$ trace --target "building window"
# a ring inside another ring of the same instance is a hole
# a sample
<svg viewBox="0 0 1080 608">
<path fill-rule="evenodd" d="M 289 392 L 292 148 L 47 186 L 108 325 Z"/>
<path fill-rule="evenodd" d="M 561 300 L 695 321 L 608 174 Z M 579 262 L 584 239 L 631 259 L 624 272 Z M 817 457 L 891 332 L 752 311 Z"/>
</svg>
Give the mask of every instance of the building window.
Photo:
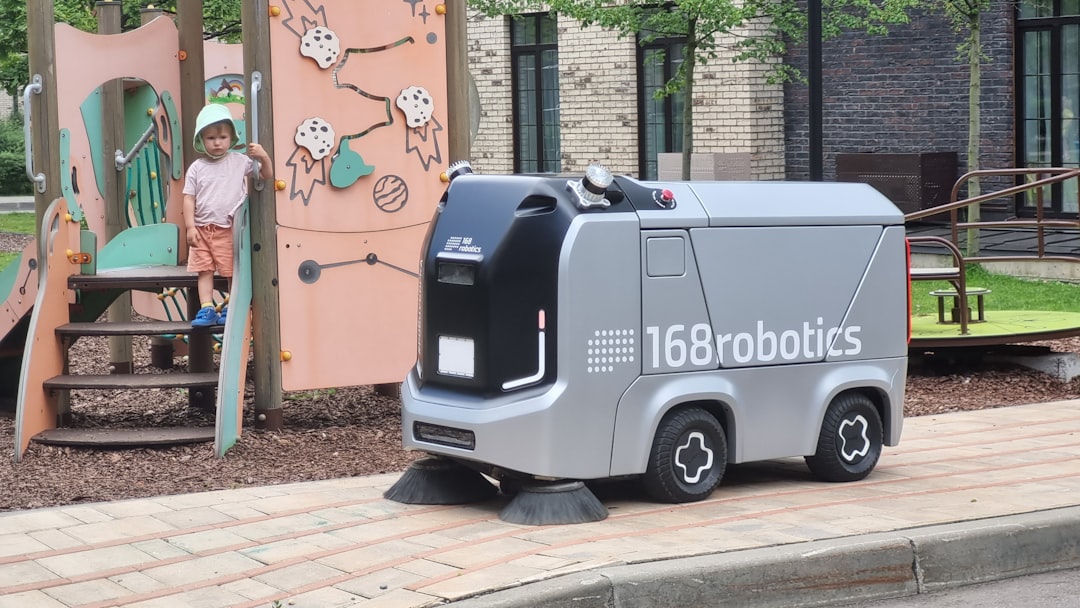
<svg viewBox="0 0 1080 608">
<path fill-rule="evenodd" d="M 642 179 L 653 180 L 658 179 L 658 154 L 668 152 L 682 152 L 684 93 L 680 92 L 657 99 L 656 94 L 676 73 L 684 58 L 685 42 L 682 38 L 659 38 L 637 46 L 638 71 L 639 127 L 639 174 Z"/>
<path fill-rule="evenodd" d="M 559 75 L 556 21 L 554 13 L 521 15 L 511 18 L 511 47 L 514 129 L 514 171 L 520 173 L 561 171 L 560 151 L 559 98 Z"/>
<path fill-rule="evenodd" d="M 1017 63 L 1018 113 L 1018 164 L 1027 167 L 1080 167 L 1080 0 L 1022 0 L 1017 7 L 1018 59 Z M 1044 209 L 1052 214 L 1075 214 L 1078 210 L 1077 179 L 1047 189 L 1043 198 Z M 1029 195 L 1024 202 L 1025 211 L 1033 212 L 1037 198 Z"/>
</svg>

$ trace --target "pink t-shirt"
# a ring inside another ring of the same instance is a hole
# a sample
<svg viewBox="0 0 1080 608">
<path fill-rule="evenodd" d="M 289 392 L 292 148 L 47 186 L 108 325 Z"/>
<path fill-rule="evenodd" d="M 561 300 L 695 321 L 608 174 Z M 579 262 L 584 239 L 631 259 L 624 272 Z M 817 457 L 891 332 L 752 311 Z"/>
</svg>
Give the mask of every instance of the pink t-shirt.
<svg viewBox="0 0 1080 608">
<path fill-rule="evenodd" d="M 183 194 L 195 196 L 195 225 L 203 226 L 212 224 L 227 228 L 231 226 L 233 215 L 247 197 L 247 183 L 246 176 L 254 171 L 255 163 L 248 155 L 232 152 L 217 160 L 202 158 L 195 160 L 186 172 Z"/>
</svg>

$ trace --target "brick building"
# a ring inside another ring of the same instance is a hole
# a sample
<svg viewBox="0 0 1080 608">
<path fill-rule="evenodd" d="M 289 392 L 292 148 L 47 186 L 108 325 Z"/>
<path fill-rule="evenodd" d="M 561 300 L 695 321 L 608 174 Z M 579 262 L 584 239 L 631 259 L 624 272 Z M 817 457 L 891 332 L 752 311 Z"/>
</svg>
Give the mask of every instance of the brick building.
<svg viewBox="0 0 1080 608">
<path fill-rule="evenodd" d="M 649 93 L 670 74 L 681 57 L 679 40 L 658 41 L 649 49 L 597 27 L 587 28 L 559 15 L 542 15 L 489 19 L 473 14 L 469 20 L 469 64 L 481 101 L 481 124 L 472 149 L 474 167 L 483 172 L 580 172 L 592 159 L 602 161 L 617 172 L 647 177 L 670 177 L 672 158 L 662 154 L 679 150 L 681 96 L 659 102 Z M 910 25 L 895 26 L 887 37 L 850 32 L 823 44 L 823 144 L 825 180 L 835 179 L 837 154 L 955 152 L 958 174 L 966 171 L 968 70 L 957 49 L 960 37 L 939 14 L 914 14 Z M 1080 143 L 1075 136 L 1080 117 L 1080 0 L 1025 1 L 993 4 L 981 21 L 985 60 L 982 73 L 981 168 L 1078 166 Z M 766 81 L 766 66 L 758 63 L 733 63 L 724 55 L 699 66 L 694 91 L 695 179 L 806 179 L 808 175 L 808 90 L 805 84 L 773 85 Z M 1057 187 L 1049 209 L 1052 213 L 1076 212 L 1076 192 Z M 783 61 L 806 72 L 805 48 L 792 48 Z M 1003 213 L 1024 212 L 1029 203 L 1021 201 L 996 209 Z"/>
<path fill-rule="evenodd" d="M 488 19 L 473 14 L 469 21 L 469 67 L 478 88 L 481 105 L 480 129 L 472 147 L 474 168 L 484 172 L 543 171 L 581 172 L 592 160 L 601 161 L 617 173 L 642 175 L 645 162 L 657 169 L 655 156 L 643 160 L 644 130 L 637 126 L 658 118 L 680 123 L 677 101 L 657 102 L 649 115 L 641 100 L 652 100 L 641 91 L 653 82 L 646 82 L 641 51 L 634 42 L 597 27 L 583 28 L 575 21 L 555 15 L 531 15 L 516 19 Z M 695 84 L 695 149 L 703 165 L 736 165 L 744 179 L 783 179 L 784 171 L 783 87 L 766 83 L 766 67 L 758 63 L 732 63 L 729 57 L 719 57 L 700 69 Z M 521 126 L 527 96 L 535 96 L 538 119 L 529 128 L 548 137 L 523 137 Z M 678 149 L 667 140 L 658 142 L 659 153 Z M 513 91 L 519 91 L 519 103 L 515 108 Z M 516 57 L 520 69 L 515 77 L 513 66 Z M 671 73 L 672 65 L 656 66 Z"/>
</svg>

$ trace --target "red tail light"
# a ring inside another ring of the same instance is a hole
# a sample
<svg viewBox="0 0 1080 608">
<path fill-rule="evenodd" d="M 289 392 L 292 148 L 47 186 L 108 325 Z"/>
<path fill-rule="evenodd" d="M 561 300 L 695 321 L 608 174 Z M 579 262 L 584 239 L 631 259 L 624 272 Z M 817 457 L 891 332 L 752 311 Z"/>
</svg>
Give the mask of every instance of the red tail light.
<svg viewBox="0 0 1080 608">
<path fill-rule="evenodd" d="M 910 343 L 912 332 L 912 299 L 911 276 L 911 248 L 909 239 L 905 239 L 906 257 L 906 274 L 907 308 L 907 342 Z"/>
</svg>

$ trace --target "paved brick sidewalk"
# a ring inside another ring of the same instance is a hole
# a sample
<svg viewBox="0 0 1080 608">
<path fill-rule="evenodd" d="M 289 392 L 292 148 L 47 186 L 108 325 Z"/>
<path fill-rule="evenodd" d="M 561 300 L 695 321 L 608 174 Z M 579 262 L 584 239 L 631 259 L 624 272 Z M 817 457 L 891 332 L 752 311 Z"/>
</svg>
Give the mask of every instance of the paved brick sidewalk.
<svg viewBox="0 0 1080 608">
<path fill-rule="evenodd" d="M 901 446 L 887 449 L 876 471 L 862 483 L 830 484 L 813 481 L 800 459 L 734 466 L 710 500 L 680 506 L 643 502 L 633 485 L 615 485 L 598 492 L 611 512 L 606 521 L 580 525 L 533 527 L 504 523 L 497 518 L 503 501 L 466 506 L 405 506 L 380 497 L 397 475 L 344 479 L 17 512 L 0 514 L 0 608 L 139 606 L 145 608 L 208 606 L 269 607 L 276 600 L 293 607 L 421 607 L 599 568 L 802 543 L 1033 512 L 1080 505 L 1080 400 L 907 419 Z"/>
</svg>

